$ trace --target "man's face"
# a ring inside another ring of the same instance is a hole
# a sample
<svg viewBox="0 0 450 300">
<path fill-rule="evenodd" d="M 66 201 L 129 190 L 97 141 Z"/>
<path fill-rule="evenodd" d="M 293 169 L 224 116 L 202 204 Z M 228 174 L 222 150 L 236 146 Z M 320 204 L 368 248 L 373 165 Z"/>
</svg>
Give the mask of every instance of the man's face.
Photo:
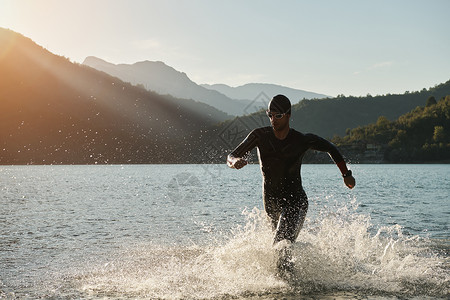
<svg viewBox="0 0 450 300">
<path fill-rule="evenodd" d="M 290 114 L 285 113 L 285 114 L 280 113 L 278 112 L 272 111 L 268 113 L 268 114 L 272 126 L 275 131 L 281 131 L 288 127 L 289 124 Z"/>
</svg>

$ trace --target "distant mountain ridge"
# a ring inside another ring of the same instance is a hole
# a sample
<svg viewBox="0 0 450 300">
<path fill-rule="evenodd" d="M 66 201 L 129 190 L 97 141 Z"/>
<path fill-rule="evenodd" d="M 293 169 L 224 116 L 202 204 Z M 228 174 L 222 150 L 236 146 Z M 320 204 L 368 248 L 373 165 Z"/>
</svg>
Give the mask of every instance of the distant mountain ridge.
<svg viewBox="0 0 450 300">
<path fill-rule="evenodd" d="M 147 89 L 163 95 L 168 94 L 181 99 L 191 99 L 205 103 L 231 115 L 241 115 L 245 108 L 250 103 L 231 99 L 224 95 L 216 91 L 207 89 L 198 85 L 194 82 L 184 73 L 176 70 L 160 61 L 143 61 L 132 64 L 113 64 L 96 57 L 90 56 L 84 60 L 83 64 L 117 77 L 126 82 L 136 85 L 142 85 Z"/>
<path fill-rule="evenodd" d="M 265 93 L 267 96 L 272 97 L 278 94 L 282 94 L 286 96 L 291 100 L 292 104 L 295 104 L 304 99 L 320 99 L 329 97 L 329 96 L 322 94 L 295 89 L 279 85 L 262 83 L 249 83 L 244 85 L 236 87 L 232 87 L 224 84 L 215 84 L 211 85 L 207 84 L 202 84 L 203 87 L 213 90 L 215 90 L 233 99 L 245 99 L 252 100 L 260 93 Z"/>
<path fill-rule="evenodd" d="M 418 106 L 423 106 L 430 96 L 440 99 L 450 94 L 450 80 L 434 87 L 415 92 L 407 92 L 403 94 L 393 95 L 357 97 L 351 97 L 340 96 L 335 98 L 304 100 L 292 106 L 292 113 L 290 121 L 290 127 L 304 133 L 312 133 L 329 139 L 338 135 L 343 136 L 352 129 L 367 125 L 376 122 L 382 115 L 388 120 L 394 120 Z M 270 122 L 264 112 L 260 111 L 252 114 L 228 120 L 219 124 L 207 134 L 199 137 L 199 144 L 209 144 L 215 151 L 209 151 L 206 162 L 218 162 L 225 161 L 227 153 L 233 150 L 248 134 L 252 130 L 257 127 L 270 126 Z M 321 153 L 315 156 L 311 150 L 305 157 L 304 162 L 321 162 L 330 161 L 329 157 Z M 256 153 L 249 156 L 251 160 L 256 162 Z"/>
<path fill-rule="evenodd" d="M 134 86 L 108 74 L 83 65 L 72 63 L 67 59 L 53 54 L 22 35 L 0 27 L 0 164 L 45 164 L 166 163 L 185 162 L 185 148 L 192 143 L 191 135 L 206 131 L 205 129 L 231 117 L 209 105 L 191 100 L 159 95 L 140 87 Z"/>
<path fill-rule="evenodd" d="M 265 107 L 267 101 L 275 95 L 280 94 L 284 94 L 291 99 L 293 104 L 297 103 L 303 99 L 314 99 L 327 97 L 326 95 L 300 90 L 273 84 L 253 83 L 234 88 L 223 84 L 207 85 L 208 84 L 199 85 L 194 82 L 183 72 L 178 71 L 162 62 L 158 61 L 143 61 L 132 64 L 113 64 L 102 59 L 93 56 L 89 56 L 84 60 L 83 64 L 117 77 L 126 82 L 129 82 L 135 85 L 143 85 L 146 89 L 154 91 L 160 94 L 169 94 L 178 98 L 191 99 L 205 103 L 225 112 L 229 114 L 238 116 L 253 113 Z M 257 99 L 262 95 L 264 99 Z"/>
<path fill-rule="evenodd" d="M 223 163 L 228 153 L 254 128 L 269 125 L 269 120 L 263 111 L 231 119 L 228 115 L 209 105 L 189 99 L 180 99 L 167 95 L 163 96 L 123 81 L 116 77 L 90 67 L 71 62 L 67 58 L 55 55 L 22 35 L 0 27 L 0 165 L 13 164 L 98 164 L 151 163 Z M 336 135 L 343 135 L 351 129 L 371 123 L 383 116 L 388 120 L 393 120 L 418 106 L 422 106 L 429 97 L 440 99 L 450 94 L 450 81 L 416 92 L 395 95 L 356 97 L 339 96 L 335 98 L 304 100 L 292 106 L 291 127 L 305 133 L 309 132 L 330 138 Z M 446 126 L 443 131 L 448 133 Z"/>
</svg>

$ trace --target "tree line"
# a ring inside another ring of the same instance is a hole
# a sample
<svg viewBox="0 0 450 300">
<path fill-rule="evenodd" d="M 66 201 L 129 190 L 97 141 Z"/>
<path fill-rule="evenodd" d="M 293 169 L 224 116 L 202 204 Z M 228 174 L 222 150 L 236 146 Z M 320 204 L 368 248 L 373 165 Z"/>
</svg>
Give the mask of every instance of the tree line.
<svg viewBox="0 0 450 300">
<path fill-rule="evenodd" d="M 383 162 L 404 163 L 441 162 L 450 162 L 450 94 L 437 101 L 432 95 L 424 102 L 425 106 L 419 106 L 407 113 L 401 116 L 396 120 L 390 121 L 384 116 L 380 116 L 376 122 L 365 126 L 359 126 L 353 129 L 347 129 L 345 137 L 336 136 L 331 140 L 338 146 L 353 154 L 360 154 L 368 152 L 377 152 L 382 155 Z"/>
<path fill-rule="evenodd" d="M 208 105 L 191 100 L 159 95 L 88 67 L 72 63 L 65 58 L 54 55 L 27 38 L 8 30 L 0 29 L 0 51 L 6 49 L 0 57 L 0 164 L 98 164 L 143 163 L 223 163 L 227 154 L 254 128 L 270 125 L 264 111 L 228 120 L 229 116 Z M 345 150 L 366 153 L 379 148 L 384 160 L 390 162 L 408 162 L 447 159 L 449 134 L 448 117 L 448 99 L 442 97 L 450 94 L 450 80 L 427 90 L 399 95 L 356 97 L 342 95 L 336 98 L 304 100 L 292 107 L 292 127 L 304 133 L 310 132 L 325 137 L 341 135 L 333 140 Z M 434 109 L 447 108 L 445 123 L 430 118 L 443 113 Z M 325 154 L 318 159 L 311 155 L 304 158 L 309 162 L 319 162 L 323 159 L 330 161 Z M 413 109 L 418 105 L 422 105 L 426 98 L 430 98 L 425 107 Z M 259 104 L 269 101 L 271 96 L 267 95 Z M 401 116 L 412 109 L 411 115 Z M 432 95 L 441 101 L 432 100 Z"/>
</svg>

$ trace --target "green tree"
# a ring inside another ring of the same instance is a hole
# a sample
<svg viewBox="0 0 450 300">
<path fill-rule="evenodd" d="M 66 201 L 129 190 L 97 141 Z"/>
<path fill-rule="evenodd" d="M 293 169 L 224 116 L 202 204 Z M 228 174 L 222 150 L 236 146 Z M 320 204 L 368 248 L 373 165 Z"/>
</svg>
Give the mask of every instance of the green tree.
<svg viewBox="0 0 450 300">
<path fill-rule="evenodd" d="M 380 116 L 377 121 L 376 124 L 378 127 L 387 128 L 390 122 L 385 116 Z"/>
<path fill-rule="evenodd" d="M 427 100 L 426 103 L 426 107 L 429 107 L 433 105 L 437 104 L 437 102 L 434 96 L 430 96 Z"/>
<path fill-rule="evenodd" d="M 434 131 L 433 140 L 436 142 L 443 142 L 445 139 L 445 134 L 444 127 L 442 126 L 436 126 L 434 127 Z"/>
<path fill-rule="evenodd" d="M 376 122 L 363 127 L 346 130 L 347 135 L 340 139 L 334 138 L 339 144 L 354 149 L 359 149 L 355 146 L 367 144 L 375 144 L 385 147 L 384 160 L 392 162 L 402 162 L 406 163 L 411 162 L 444 161 L 450 161 L 450 137 L 449 133 L 450 123 L 450 96 L 446 96 L 435 104 L 431 104 L 433 99 L 426 101 L 430 104 L 426 107 L 417 107 L 408 113 L 401 116 L 396 120 L 391 122 L 385 116 L 380 116 Z"/>
</svg>

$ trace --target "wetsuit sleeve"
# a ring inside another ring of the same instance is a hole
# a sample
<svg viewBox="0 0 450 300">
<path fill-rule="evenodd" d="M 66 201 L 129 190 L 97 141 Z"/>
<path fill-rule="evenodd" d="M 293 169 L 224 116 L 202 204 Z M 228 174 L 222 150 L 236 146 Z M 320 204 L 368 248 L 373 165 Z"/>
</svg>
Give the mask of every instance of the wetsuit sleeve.
<svg viewBox="0 0 450 300">
<path fill-rule="evenodd" d="M 343 157 L 334 144 L 316 135 L 312 134 L 306 134 L 305 136 L 307 140 L 307 144 L 309 149 L 311 149 L 323 152 L 328 152 L 328 153 L 335 163 L 337 164 L 344 161 Z"/>
<path fill-rule="evenodd" d="M 253 130 L 231 153 L 230 156 L 238 158 L 241 158 L 248 154 L 257 144 L 257 137 L 254 130 Z"/>
</svg>

